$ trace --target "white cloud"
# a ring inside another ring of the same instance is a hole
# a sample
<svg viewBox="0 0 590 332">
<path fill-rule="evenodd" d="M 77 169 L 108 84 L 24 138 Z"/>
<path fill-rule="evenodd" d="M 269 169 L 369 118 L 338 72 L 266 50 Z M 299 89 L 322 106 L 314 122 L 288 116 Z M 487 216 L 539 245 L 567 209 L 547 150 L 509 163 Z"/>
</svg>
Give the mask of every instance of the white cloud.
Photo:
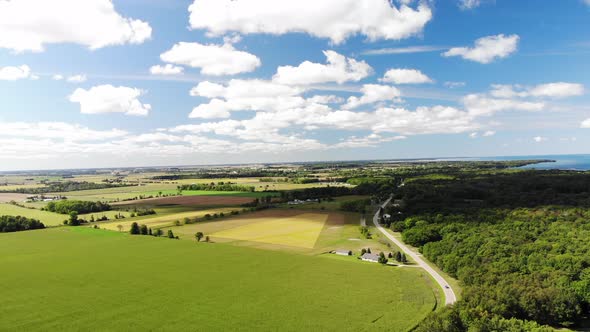
<svg viewBox="0 0 590 332">
<path fill-rule="evenodd" d="M 469 134 L 469 137 L 473 139 L 478 137 L 478 132 L 473 132 Z"/>
<path fill-rule="evenodd" d="M 384 82 L 398 84 L 415 84 L 430 83 L 434 81 L 420 71 L 415 69 L 389 69 L 384 75 L 384 77 L 379 81 Z"/>
<path fill-rule="evenodd" d="M 479 94 L 471 94 L 464 97 L 462 101 L 465 107 L 469 112 L 471 114 L 475 116 L 488 116 L 500 111 L 542 111 L 545 107 L 545 103 L 541 102 L 536 102 L 499 98 L 491 98 L 485 95 Z"/>
<path fill-rule="evenodd" d="M 86 81 L 87 79 L 86 75 L 84 74 L 77 74 L 79 75 L 74 75 L 67 78 L 67 81 L 71 83 L 81 83 Z"/>
<path fill-rule="evenodd" d="M 362 105 L 375 103 L 381 101 L 393 101 L 401 96 L 401 92 L 396 88 L 392 86 L 373 84 L 366 84 L 360 89 L 363 94 L 360 98 L 353 96 L 349 97 L 346 105 L 343 106 L 344 109 L 351 109 L 356 108 Z"/>
<path fill-rule="evenodd" d="M 545 137 L 539 136 L 537 136 L 533 138 L 534 141 L 538 143 L 539 143 L 549 140 Z"/>
<path fill-rule="evenodd" d="M 183 65 L 201 69 L 201 73 L 207 75 L 219 76 L 226 75 L 233 75 L 241 73 L 251 72 L 261 65 L 260 59 L 256 56 L 247 52 L 236 50 L 231 44 L 217 45 L 212 44 L 206 45 L 193 42 L 181 42 L 176 44 L 169 50 L 164 53 L 162 53 L 160 57 L 162 61 L 179 65 Z"/>
<path fill-rule="evenodd" d="M 445 57 L 459 56 L 464 59 L 486 64 L 490 63 L 494 60 L 507 57 L 518 49 L 519 35 L 510 35 L 506 36 L 500 33 L 500 35 L 484 37 L 476 40 L 475 42 L 475 46 L 471 48 L 467 47 L 460 47 L 452 48 L 448 51 L 442 54 Z"/>
<path fill-rule="evenodd" d="M 296 67 L 290 66 L 281 66 L 277 68 L 277 72 L 273 77 L 273 81 L 283 84 L 298 85 L 302 85 L 317 84 L 331 82 L 336 82 L 340 84 L 350 81 L 359 81 L 368 76 L 373 72 L 371 67 L 365 62 L 346 57 L 334 51 L 323 51 L 327 59 L 327 64 L 313 63 L 309 61 L 305 61 Z"/>
<path fill-rule="evenodd" d="M 182 67 L 171 65 L 173 64 L 167 64 L 163 66 L 161 65 L 155 65 L 151 67 L 150 68 L 150 73 L 153 75 L 178 75 L 183 74 L 184 69 Z"/>
<path fill-rule="evenodd" d="M 0 67 L 0 80 L 5 80 L 12 81 L 29 78 L 31 75 L 31 71 L 28 65 L 22 65 L 17 67 L 15 66 Z"/>
<path fill-rule="evenodd" d="M 117 13 L 111 0 L 55 0 L 49 1 L 27 0 L 19 0 L 15 1 L 0 1 L 0 48 L 6 48 L 19 52 L 26 51 L 43 52 L 45 44 L 64 43 L 74 43 L 84 45 L 92 49 L 98 49 L 109 45 L 138 44 L 150 38 L 152 29 L 149 24 L 143 21 L 124 17 Z"/>
<path fill-rule="evenodd" d="M 138 98 L 143 94 L 142 90 L 123 86 L 115 87 L 111 85 L 99 85 L 91 88 L 88 90 L 77 88 L 69 98 L 70 102 L 80 103 L 80 109 L 81 113 L 86 114 L 117 113 L 123 113 L 127 115 L 146 116 L 152 107 L 148 104 L 142 104 Z"/>
<path fill-rule="evenodd" d="M 77 124 L 70 124 L 62 122 L 40 122 L 36 123 L 20 122 L 0 122 L 0 137 L 7 137 L 33 139 L 58 139 L 70 141 L 84 141 L 101 140 L 121 137 L 127 135 L 127 132 L 117 129 L 105 130 L 107 131 L 93 130 Z"/>
<path fill-rule="evenodd" d="M 561 82 L 551 83 L 539 85 L 535 87 L 530 90 L 530 95 L 537 97 L 547 97 L 562 98 L 566 97 L 584 95 L 584 86 L 580 84 L 569 83 Z"/>
<path fill-rule="evenodd" d="M 279 84 L 271 81 L 257 80 L 248 80 L 232 79 L 225 85 L 205 81 L 200 83 L 190 91 L 190 95 L 213 99 L 206 104 L 202 104 L 198 106 L 191 112 L 190 117 L 195 118 L 226 118 L 230 116 L 230 111 L 277 111 L 314 106 L 324 102 L 329 102 L 324 98 L 314 97 L 307 99 L 300 96 L 305 90 L 301 88 Z"/>
<path fill-rule="evenodd" d="M 445 83 L 444 81 L 444 86 L 452 89 L 457 88 L 463 87 L 467 85 L 466 84 L 465 82 L 458 82 L 450 81 L 446 81 Z"/>
<path fill-rule="evenodd" d="M 534 97 L 563 98 L 583 95 L 585 90 L 582 84 L 559 82 L 543 84 L 530 87 L 519 85 L 510 85 L 496 84 L 492 85 L 491 95 L 498 98 L 513 98 L 520 97 L 518 98 Z"/>
<path fill-rule="evenodd" d="M 486 137 L 490 137 L 495 135 L 497 133 L 494 131 L 487 131 L 483 133 L 482 136 Z"/>
<path fill-rule="evenodd" d="M 422 53 L 440 51 L 448 49 L 448 47 L 434 46 L 411 46 L 407 47 L 387 48 L 367 50 L 360 53 L 366 55 L 379 55 L 400 54 Z"/>
<path fill-rule="evenodd" d="M 581 122 L 580 127 L 583 128 L 590 128 L 590 118 L 587 119 Z"/>
<path fill-rule="evenodd" d="M 64 79 L 64 76 L 60 74 L 54 74 L 52 77 L 53 80 L 59 81 Z"/>
<path fill-rule="evenodd" d="M 379 0 L 324 0 L 320 1 L 310 0 L 288 1 L 264 0 L 237 1 L 229 0 L 197 0 L 189 7 L 190 15 L 190 26 L 194 29 L 206 29 L 210 35 L 222 35 L 228 32 L 236 32 L 244 34 L 265 33 L 278 35 L 295 32 L 307 33 L 313 36 L 330 39 L 335 43 L 340 43 L 352 36 L 359 34 L 367 36 L 369 40 L 385 39 L 390 40 L 398 40 L 420 34 L 432 17 L 432 11 L 425 2 L 421 2 L 416 8 L 411 8 L 406 3 L 398 7 L 389 1 Z"/>
<path fill-rule="evenodd" d="M 481 0 L 458 0 L 460 8 L 466 10 L 473 9 L 481 5 Z"/>
</svg>

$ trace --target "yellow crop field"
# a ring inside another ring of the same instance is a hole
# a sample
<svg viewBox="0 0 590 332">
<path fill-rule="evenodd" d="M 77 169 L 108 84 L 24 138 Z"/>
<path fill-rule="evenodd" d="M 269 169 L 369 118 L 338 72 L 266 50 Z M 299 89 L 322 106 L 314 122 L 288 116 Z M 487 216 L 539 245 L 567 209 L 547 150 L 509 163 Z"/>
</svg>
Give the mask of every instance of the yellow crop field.
<svg viewBox="0 0 590 332">
<path fill-rule="evenodd" d="M 227 238 L 231 239 L 266 243 L 307 248 L 313 248 L 328 218 L 328 214 L 314 213 L 303 213 L 292 217 L 282 218 L 262 218 L 252 219 L 248 224 L 212 234 L 211 237 Z"/>
</svg>

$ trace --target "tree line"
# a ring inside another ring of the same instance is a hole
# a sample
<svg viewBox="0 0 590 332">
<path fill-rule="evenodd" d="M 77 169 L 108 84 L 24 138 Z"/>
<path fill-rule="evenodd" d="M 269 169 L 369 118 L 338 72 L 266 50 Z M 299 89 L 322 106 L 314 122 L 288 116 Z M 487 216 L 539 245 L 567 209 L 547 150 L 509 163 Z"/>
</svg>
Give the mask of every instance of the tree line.
<svg viewBox="0 0 590 332">
<path fill-rule="evenodd" d="M 46 226 L 41 222 L 39 220 L 27 218 L 22 216 L 0 216 L 0 233 L 13 232 L 30 230 L 37 229 L 42 229 Z"/>
</svg>

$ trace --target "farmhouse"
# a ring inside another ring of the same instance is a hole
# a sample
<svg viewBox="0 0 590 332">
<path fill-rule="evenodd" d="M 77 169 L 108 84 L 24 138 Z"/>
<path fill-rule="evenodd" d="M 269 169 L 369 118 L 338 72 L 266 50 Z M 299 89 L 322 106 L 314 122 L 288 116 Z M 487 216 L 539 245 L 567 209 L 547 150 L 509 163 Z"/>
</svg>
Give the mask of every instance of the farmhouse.
<svg viewBox="0 0 590 332">
<path fill-rule="evenodd" d="M 344 256 L 349 256 L 351 254 L 349 250 L 336 250 L 335 249 L 334 254 Z"/>
<path fill-rule="evenodd" d="M 379 256 L 375 254 L 367 253 L 366 253 L 362 255 L 361 258 L 362 261 L 375 262 L 375 263 L 379 262 Z"/>
</svg>

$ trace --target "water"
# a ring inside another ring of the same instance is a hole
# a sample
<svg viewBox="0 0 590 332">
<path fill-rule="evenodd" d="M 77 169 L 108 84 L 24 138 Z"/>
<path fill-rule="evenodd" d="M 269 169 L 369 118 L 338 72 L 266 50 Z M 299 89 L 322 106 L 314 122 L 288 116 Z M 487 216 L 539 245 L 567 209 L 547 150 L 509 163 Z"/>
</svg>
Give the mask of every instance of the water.
<svg viewBox="0 0 590 332">
<path fill-rule="evenodd" d="M 465 158 L 464 160 L 498 161 L 508 160 L 506 161 L 515 160 L 533 160 L 537 159 L 556 160 L 554 162 L 541 163 L 520 167 L 526 169 L 542 169 L 546 170 L 550 169 L 571 170 L 585 171 L 590 170 L 590 155 L 584 154 L 577 155 L 549 155 L 527 156 L 486 157 L 478 158 Z"/>
</svg>

